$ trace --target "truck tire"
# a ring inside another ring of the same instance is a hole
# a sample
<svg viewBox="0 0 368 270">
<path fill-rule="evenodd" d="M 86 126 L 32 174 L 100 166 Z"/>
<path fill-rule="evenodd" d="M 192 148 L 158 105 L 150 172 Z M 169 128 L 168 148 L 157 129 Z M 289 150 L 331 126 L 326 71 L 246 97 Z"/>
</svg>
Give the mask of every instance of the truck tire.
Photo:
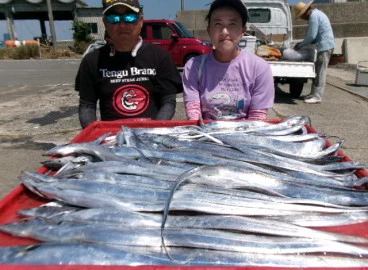
<svg viewBox="0 0 368 270">
<path fill-rule="evenodd" d="M 302 80 L 297 79 L 290 81 L 289 90 L 291 97 L 295 98 L 299 98 L 303 90 L 304 85 L 304 81 Z"/>
</svg>

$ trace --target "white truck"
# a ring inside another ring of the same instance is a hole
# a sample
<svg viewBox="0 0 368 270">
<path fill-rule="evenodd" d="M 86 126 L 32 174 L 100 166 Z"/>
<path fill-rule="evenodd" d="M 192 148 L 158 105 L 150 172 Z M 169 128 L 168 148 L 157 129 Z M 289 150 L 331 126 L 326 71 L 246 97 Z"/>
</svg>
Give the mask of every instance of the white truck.
<svg viewBox="0 0 368 270">
<path fill-rule="evenodd" d="M 247 8 L 249 17 L 248 25 L 249 35 L 244 35 L 238 46 L 249 51 L 255 52 L 258 46 L 266 42 L 273 46 L 279 46 L 283 48 L 291 48 L 293 43 L 292 38 L 292 20 L 290 6 L 282 0 L 247 0 L 245 4 Z M 275 85 L 279 84 L 289 84 L 289 91 L 291 96 L 296 98 L 300 96 L 302 92 L 304 84 L 308 79 L 312 79 L 316 77 L 314 63 L 316 55 L 316 50 L 311 48 L 312 53 L 310 53 L 308 59 L 301 61 L 277 60 L 268 60 L 275 80 Z"/>
</svg>

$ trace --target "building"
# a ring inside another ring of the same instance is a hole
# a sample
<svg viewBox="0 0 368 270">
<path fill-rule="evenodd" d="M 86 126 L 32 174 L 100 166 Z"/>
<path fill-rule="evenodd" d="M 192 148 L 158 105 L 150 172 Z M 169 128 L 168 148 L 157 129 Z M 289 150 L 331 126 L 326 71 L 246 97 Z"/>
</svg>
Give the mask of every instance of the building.
<svg viewBox="0 0 368 270">
<path fill-rule="evenodd" d="M 45 21 L 49 21 L 50 25 L 50 30 L 52 37 L 56 42 L 56 37 L 53 24 L 54 20 L 74 20 L 76 10 L 80 7 L 88 6 L 83 0 L 0 0 L 0 20 L 6 20 L 10 40 L 18 40 L 15 27 L 14 20 L 39 20 L 43 39 L 47 37 Z"/>
<path fill-rule="evenodd" d="M 91 33 L 91 37 L 95 39 L 96 40 L 102 40 L 104 37 L 105 28 L 102 19 L 102 15 L 103 9 L 100 7 L 81 7 L 83 8 L 78 8 L 76 13 L 75 16 L 75 20 L 81 21 L 90 25 Z"/>
</svg>

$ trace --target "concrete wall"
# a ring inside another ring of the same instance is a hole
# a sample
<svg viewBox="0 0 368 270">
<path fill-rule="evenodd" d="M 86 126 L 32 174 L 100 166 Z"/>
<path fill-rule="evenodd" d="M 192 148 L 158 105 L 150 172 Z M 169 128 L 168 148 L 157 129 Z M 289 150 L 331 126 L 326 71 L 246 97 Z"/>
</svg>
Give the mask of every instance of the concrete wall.
<svg viewBox="0 0 368 270">
<path fill-rule="evenodd" d="M 346 63 L 355 65 L 360 61 L 368 61 L 368 46 L 367 48 L 368 41 L 368 37 L 350 37 L 348 38 L 336 38 L 335 41 L 336 46 L 333 53 L 335 55 L 343 55 Z M 300 39 L 292 41 L 292 45 L 293 45 L 302 40 Z"/>
<path fill-rule="evenodd" d="M 315 4 L 311 6 L 321 10 L 329 17 L 334 33 L 336 44 L 334 54 L 339 55 L 344 55 L 346 62 L 350 64 L 356 64 L 360 61 L 364 60 L 368 60 L 368 2 L 346 2 L 344 3 Z M 308 25 L 306 21 L 300 20 L 293 20 L 293 35 L 294 39 L 303 39 L 306 33 Z"/>
<path fill-rule="evenodd" d="M 333 54 L 344 55 L 345 57 L 345 61 L 350 64 L 357 64 L 359 61 L 368 59 L 368 2 L 346 2 L 342 3 L 337 3 L 317 4 L 311 5 L 326 13 L 330 20 L 336 40 L 336 47 Z M 208 23 L 204 20 L 209 10 L 187 10 L 177 12 L 177 20 L 183 23 L 196 37 L 208 40 L 209 38 L 206 28 Z M 304 38 L 308 27 L 307 22 L 302 20 L 293 20 L 293 40 L 297 41 Z"/>
<path fill-rule="evenodd" d="M 335 38 L 357 37 L 368 36 L 368 2 L 346 2 L 344 3 L 314 4 L 312 7 L 318 8 L 326 14 L 329 18 L 334 32 Z M 293 20 L 293 35 L 294 39 L 300 39 L 304 37 L 308 26 L 307 21 L 301 20 Z"/>
<path fill-rule="evenodd" d="M 349 38 L 344 40 L 343 49 L 343 54 L 345 57 L 345 61 L 350 64 L 356 64 L 360 61 L 368 61 L 368 37 L 365 37 L 361 38 Z"/>
</svg>

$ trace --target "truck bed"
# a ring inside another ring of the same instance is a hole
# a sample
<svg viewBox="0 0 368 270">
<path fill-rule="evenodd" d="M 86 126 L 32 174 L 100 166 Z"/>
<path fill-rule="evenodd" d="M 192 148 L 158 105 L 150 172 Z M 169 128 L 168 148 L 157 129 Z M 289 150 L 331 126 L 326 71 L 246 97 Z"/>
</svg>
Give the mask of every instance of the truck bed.
<svg viewBox="0 0 368 270">
<path fill-rule="evenodd" d="M 316 74 L 315 73 L 315 67 L 313 62 L 306 62 L 284 61 L 268 61 L 268 64 L 269 62 L 274 77 L 300 78 L 315 78 Z"/>
</svg>

